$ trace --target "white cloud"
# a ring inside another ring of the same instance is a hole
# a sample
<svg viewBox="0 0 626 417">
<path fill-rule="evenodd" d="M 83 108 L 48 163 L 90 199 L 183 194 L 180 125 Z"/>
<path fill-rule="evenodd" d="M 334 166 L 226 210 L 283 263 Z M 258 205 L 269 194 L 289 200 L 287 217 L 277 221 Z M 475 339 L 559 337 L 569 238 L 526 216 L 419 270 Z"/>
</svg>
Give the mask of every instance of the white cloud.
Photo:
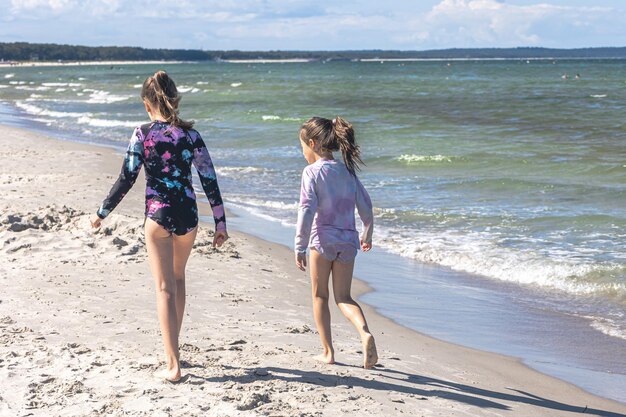
<svg viewBox="0 0 626 417">
<path fill-rule="evenodd" d="M 40 8 L 49 9 L 55 12 L 60 12 L 74 6 L 76 2 L 75 0 L 11 0 L 11 4 L 13 12 L 20 12 L 25 10 L 42 9 Z"/>
<path fill-rule="evenodd" d="M 550 0 L 510 0 L 433 0 L 413 3 L 401 0 L 389 0 L 383 4 L 376 0 L 345 0 L 340 3 L 325 0 L 169 0 L 0 0 L 0 7 L 10 12 L 3 15 L 4 28 L 0 28 L 0 35 L 7 40 L 47 41 L 60 43 L 109 44 L 175 48 L 244 49 L 428 49 L 458 47 L 488 47 L 537 46 L 564 47 L 616 45 L 626 38 L 626 12 L 613 0 L 598 0 L 597 4 L 611 5 L 614 7 L 584 7 L 582 1 Z M 168 30 L 151 30 L 149 37 L 145 29 L 156 25 L 167 25 Z M 85 30 L 68 30 L 79 26 Z M 29 32 L 28 27 L 38 30 Z"/>
<path fill-rule="evenodd" d="M 544 36 L 547 26 L 556 25 L 566 29 L 599 16 L 607 17 L 616 11 L 610 8 L 563 6 L 546 3 L 540 3 L 528 5 L 515 5 L 495 0 L 442 0 L 427 14 L 413 21 L 411 27 L 420 28 L 418 40 L 443 47 L 453 45 L 462 47 L 483 46 L 515 46 L 544 44 L 551 40 Z M 417 39 L 409 37 L 404 40 L 408 42 Z M 563 38 L 571 34 L 562 33 Z"/>
</svg>

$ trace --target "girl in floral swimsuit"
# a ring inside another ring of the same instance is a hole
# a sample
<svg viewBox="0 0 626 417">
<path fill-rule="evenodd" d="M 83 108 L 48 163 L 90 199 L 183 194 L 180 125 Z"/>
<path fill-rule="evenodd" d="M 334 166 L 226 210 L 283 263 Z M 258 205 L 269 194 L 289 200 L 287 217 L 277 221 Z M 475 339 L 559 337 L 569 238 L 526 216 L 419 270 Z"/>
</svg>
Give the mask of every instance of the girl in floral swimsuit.
<svg viewBox="0 0 626 417">
<path fill-rule="evenodd" d="M 152 121 L 135 129 L 131 138 L 119 177 L 91 221 L 93 227 L 98 228 L 101 223 L 118 204 L 133 185 L 143 164 L 146 172 L 145 234 L 149 263 L 155 282 L 158 315 L 166 354 L 166 368 L 156 375 L 172 382 L 181 379 L 178 342 L 185 305 L 185 267 L 196 236 L 198 220 L 196 198 L 192 184 L 191 164 L 195 166 L 213 212 L 216 229 L 213 241 L 213 246 L 221 246 L 228 238 L 223 205 L 212 161 L 200 134 L 192 128 L 192 123 L 178 118 L 179 95 L 174 82 L 164 71 L 159 71 L 145 80 L 141 94 L 146 110 Z"/>
</svg>

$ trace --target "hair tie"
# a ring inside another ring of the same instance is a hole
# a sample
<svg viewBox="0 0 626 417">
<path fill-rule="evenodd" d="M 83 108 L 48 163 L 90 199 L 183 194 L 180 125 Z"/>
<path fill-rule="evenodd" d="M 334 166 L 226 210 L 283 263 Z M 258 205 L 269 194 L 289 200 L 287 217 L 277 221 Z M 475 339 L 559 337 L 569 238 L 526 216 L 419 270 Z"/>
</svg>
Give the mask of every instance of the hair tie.
<svg viewBox="0 0 626 417">
<path fill-rule="evenodd" d="M 335 125 L 336 123 L 336 118 L 332 119 L 332 124 Z"/>
</svg>

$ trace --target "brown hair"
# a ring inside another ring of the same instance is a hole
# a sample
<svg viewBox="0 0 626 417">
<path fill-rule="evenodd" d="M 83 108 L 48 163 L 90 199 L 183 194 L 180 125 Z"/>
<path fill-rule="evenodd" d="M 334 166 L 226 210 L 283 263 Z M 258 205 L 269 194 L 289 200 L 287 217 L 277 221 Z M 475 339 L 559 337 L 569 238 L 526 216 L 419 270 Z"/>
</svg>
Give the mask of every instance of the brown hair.
<svg viewBox="0 0 626 417">
<path fill-rule="evenodd" d="M 147 77 L 143 84 L 141 94 L 141 98 L 146 100 L 159 111 L 160 114 L 164 117 L 166 122 L 170 123 L 171 125 L 185 129 L 189 129 L 193 127 L 193 121 L 186 121 L 180 118 L 178 114 L 178 108 L 181 98 L 174 82 L 170 76 L 164 71 L 157 71 L 154 75 Z"/>
<path fill-rule="evenodd" d="M 314 117 L 310 119 L 301 126 L 300 135 L 300 139 L 306 143 L 311 139 L 322 150 L 331 151 L 341 151 L 344 163 L 349 171 L 353 174 L 364 164 L 360 156 L 360 149 L 356 142 L 354 130 L 351 124 L 343 118 L 338 116 L 332 120 L 320 117 Z"/>
</svg>

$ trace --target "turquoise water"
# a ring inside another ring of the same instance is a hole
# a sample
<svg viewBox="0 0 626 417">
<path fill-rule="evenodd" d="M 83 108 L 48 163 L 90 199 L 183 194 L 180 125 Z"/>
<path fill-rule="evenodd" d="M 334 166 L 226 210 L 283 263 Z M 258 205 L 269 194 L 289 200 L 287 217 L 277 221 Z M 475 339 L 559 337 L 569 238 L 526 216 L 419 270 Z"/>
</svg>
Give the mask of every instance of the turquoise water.
<svg viewBox="0 0 626 417">
<path fill-rule="evenodd" d="M 375 203 L 376 227 L 374 245 L 409 262 L 437 266 L 467 275 L 463 285 L 500 290 L 503 297 L 519 291 L 526 303 L 545 312 L 573 317 L 623 354 L 626 343 L 626 130 L 624 119 L 626 60 L 567 61 L 367 62 L 264 64 L 213 63 L 152 65 L 0 68 L 0 100 L 26 120 L 80 141 L 116 143 L 124 147 L 132 127 L 147 120 L 138 96 L 143 79 L 159 67 L 170 71 L 183 95 L 182 116 L 194 120 L 210 147 L 228 206 L 291 229 L 294 225 L 300 173 L 304 165 L 297 138 L 299 125 L 311 116 L 344 117 L 354 123 L 367 165 L 360 176 Z M 584 365 L 614 373 L 626 373 L 625 362 Z M 408 311 L 398 298 L 396 311 Z"/>
</svg>

